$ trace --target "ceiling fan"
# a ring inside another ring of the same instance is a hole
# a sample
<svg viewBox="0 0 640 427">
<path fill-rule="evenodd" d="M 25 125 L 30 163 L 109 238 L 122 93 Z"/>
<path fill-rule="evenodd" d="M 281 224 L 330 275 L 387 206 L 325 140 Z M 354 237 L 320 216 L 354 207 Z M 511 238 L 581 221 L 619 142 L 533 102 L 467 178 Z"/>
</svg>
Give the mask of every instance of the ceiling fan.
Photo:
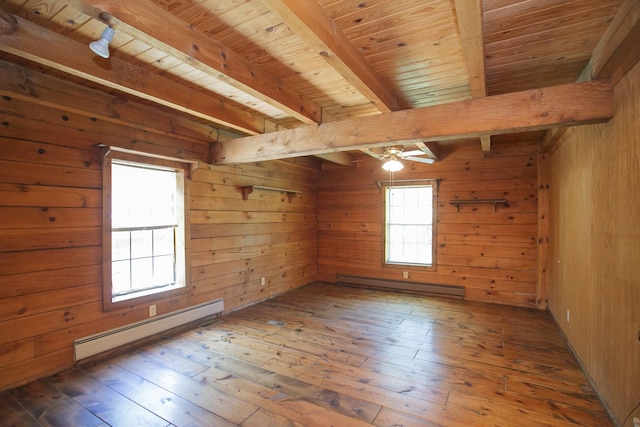
<svg viewBox="0 0 640 427">
<path fill-rule="evenodd" d="M 378 153 L 369 149 L 362 149 L 363 152 L 384 162 L 382 166 L 383 169 L 389 172 L 396 172 L 400 170 L 404 167 L 400 160 L 407 160 L 430 164 L 434 163 L 436 159 L 421 157 L 417 157 L 415 156 L 427 155 L 428 153 L 419 149 L 418 150 L 404 151 L 403 146 L 390 146 L 385 148 L 383 153 Z"/>
</svg>

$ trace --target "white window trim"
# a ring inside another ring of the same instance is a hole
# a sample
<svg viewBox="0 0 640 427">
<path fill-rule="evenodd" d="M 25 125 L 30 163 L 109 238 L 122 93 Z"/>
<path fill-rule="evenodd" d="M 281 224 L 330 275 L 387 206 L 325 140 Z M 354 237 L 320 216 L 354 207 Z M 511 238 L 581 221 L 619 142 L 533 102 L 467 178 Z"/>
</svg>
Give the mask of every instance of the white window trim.
<svg viewBox="0 0 640 427">
<path fill-rule="evenodd" d="M 439 186 L 439 179 L 418 179 L 416 180 L 380 181 L 377 183 L 383 195 L 383 233 L 382 256 L 382 264 L 383 268 L 437 271 L 437 217 L 438 219 L 437 205 Z M 418 187 L 421 186 L 433 186 L 432 215 L 432 243 L 431 247 L 432 255 L 432 264 L 426 264 L 404 263 L 398 262 L 387 262 L 387 241 L 388 237 L 387 210 L 388 209 L 386 192 L 388 187 Z"/>
<path fill-rule="evenodd" d="M 187 264 L 190 238 L 189 231 L 189 179 L 191 174 L 195 170 L 193 162 L 184 162 L 179 159 L 174 160 L 161 156 L 146 155 L 142 153 L 136 153 L 126 150 L 110 150 L 105 153 L 103 164 L 103 273 L 103 308 L 105 312 L 172 297 L 176 295 L 187 293 L 190 288 L 189 268 Z M 176 264 L 182 266 L 180 274 L 181 278 L 179 284 L 164 288 L 160 291 L 143 291 L 134 296 L 125 299 L 121 298 L 114 300 L 112 293 L 112 253 L 111 194 L 111 166 L 114 159 L 120 163 L 144 164 L 153 167 L 177 170 L 181 172 L 182 182 L 181 202 L 184 209 L 181 226 L 184 232 L 179 234 L 182 239 L 175 243 L 177 247 L 183 246 L 185 251 L 176 251 Z"/>
</svg>

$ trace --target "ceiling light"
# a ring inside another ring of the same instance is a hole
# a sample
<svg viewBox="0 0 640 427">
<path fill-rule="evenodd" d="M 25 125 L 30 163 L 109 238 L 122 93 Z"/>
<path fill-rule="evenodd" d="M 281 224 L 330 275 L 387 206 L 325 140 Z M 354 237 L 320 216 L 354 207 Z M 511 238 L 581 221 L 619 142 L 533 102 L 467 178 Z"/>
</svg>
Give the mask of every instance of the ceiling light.
<svg viewBox="0 0 640 427">
<path fill-rule="evenodd" d="M 90 43 L 89 46 L 92 51 L 98 55 L 104 58 L 109 58 L 110 54 L 109 49 L 109 43 L 112 41 L 115 31 L 112 27 L 108 26 L 104 29 L 100 39 Z"/>
<path fill-rule="evenodd" d="M 403 164 L 394 157 L 392 157 L 392 158 L 386 161 L 382 166 L 382 168 L 386 171 L 391 172 L 395 172 L 399 171 L 404 167 Z"/>
</svg>

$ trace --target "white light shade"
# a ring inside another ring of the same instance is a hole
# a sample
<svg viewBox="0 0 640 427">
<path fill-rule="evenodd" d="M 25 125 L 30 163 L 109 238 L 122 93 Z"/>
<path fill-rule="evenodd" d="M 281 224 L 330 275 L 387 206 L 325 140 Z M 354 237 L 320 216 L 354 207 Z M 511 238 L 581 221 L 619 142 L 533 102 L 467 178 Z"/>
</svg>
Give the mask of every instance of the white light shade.
<svg viewBox="0 0 640 427">
<path fill-rule="evenodd" d="M 402 169 L 403 168 L 403 164 L 401 162 L 396 159 L 390 159 L 383 164 L 382 168 L 387 171 L 390 172 L 396 172 Z"/>
<path fill-rule="evenodd" d="M 90 49 L 95 53 L 100 56 L 104 58 L 109 58 L 110 54 L 109 49 L 109 44 L 112 40 L 115 32 L 113 28 L 108 26 L 104 30 L 101 36 L 101 38 L 89 44 Z"/>
</svg>

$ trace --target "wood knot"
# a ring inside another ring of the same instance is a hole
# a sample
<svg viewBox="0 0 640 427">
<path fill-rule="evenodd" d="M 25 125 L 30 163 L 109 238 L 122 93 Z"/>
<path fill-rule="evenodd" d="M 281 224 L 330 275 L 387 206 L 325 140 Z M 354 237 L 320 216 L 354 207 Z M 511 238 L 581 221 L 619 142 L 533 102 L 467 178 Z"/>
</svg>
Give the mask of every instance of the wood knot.
<svg viewBox="0 0 640 427">
<path fill-rule="evenodd" d="M 18 22 L 14 15 L 10 14 L 4 10 L 0 9 L 0 34 L 7 35 L 14 33 L 18 30 Z"/>
</svg>

